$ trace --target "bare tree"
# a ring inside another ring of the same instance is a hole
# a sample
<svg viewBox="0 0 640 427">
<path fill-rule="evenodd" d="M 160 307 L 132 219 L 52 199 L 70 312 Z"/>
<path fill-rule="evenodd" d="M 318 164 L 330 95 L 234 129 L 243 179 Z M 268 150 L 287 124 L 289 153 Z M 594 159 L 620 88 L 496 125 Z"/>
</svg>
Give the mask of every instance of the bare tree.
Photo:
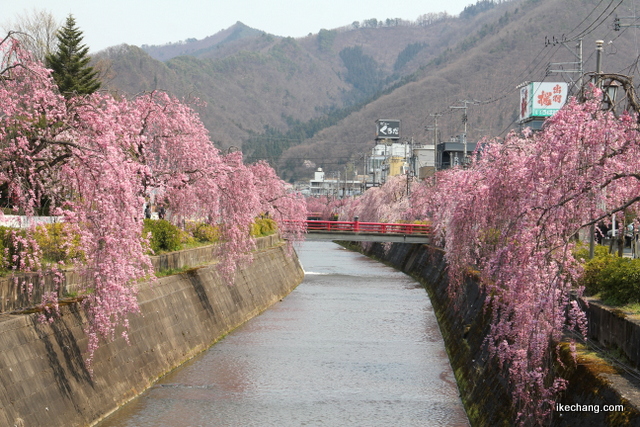
<svg viewBox="0 0 640 427">
<path fill-rule="evenodd" d="M 18 15 L 12 20 L 2 24 L 5 32 L 13 31 L 17 34 L 13 35 L 19 40 L 24 48 L 32 53 L 34 59 L 44 62 L 46 55 L 55 52 L 57 48 L 57 40 L 56 36 L 57 32 L 61 26 L 61 22 L 59 22 L 49 10 L 39 10 L 34 8 L 30 13 L 26 12 Z"/>
</svg>

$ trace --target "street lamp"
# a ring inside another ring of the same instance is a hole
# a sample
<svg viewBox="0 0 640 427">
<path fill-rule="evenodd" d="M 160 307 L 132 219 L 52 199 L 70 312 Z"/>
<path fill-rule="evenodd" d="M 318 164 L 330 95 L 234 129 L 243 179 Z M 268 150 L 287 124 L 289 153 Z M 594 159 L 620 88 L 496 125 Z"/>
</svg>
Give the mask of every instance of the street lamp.
<svg viewBox="0 0 640 427">
<path fill-rule="evenodd" d="M 605 110 L 613 110 L 615 106 L 615 102 L 618 89 L 621 85 L 621 83 L 614 79 L 610 79 L 604 83 L 603 88 L 603 103 L 606 107 Z"/>
</svg>

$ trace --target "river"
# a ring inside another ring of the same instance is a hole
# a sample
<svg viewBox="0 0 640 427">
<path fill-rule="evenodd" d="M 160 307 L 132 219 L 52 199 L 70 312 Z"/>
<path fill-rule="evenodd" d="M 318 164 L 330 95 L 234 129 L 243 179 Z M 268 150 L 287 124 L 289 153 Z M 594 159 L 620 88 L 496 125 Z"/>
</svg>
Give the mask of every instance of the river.
<svg viewBox="0 0 640 427">
<path fill-rule="evenodd" d="M 261 315 L 244 324 L 208 350 L 164 377 L 147 391 L 102 422 L 99 426 L 145 427 L 172 426 L 469 426 L 433 310 L 425 290 L 411 278 L 391 268 L 329 242 L 306 242 L 296 249 L 305 271 L 305 280 L 287 297 Z"/>
</svg>

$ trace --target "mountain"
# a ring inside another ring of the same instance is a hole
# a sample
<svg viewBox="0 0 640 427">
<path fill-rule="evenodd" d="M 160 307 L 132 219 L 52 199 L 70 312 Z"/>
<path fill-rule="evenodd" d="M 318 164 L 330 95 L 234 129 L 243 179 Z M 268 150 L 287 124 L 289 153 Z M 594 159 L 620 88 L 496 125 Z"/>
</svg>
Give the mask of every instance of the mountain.
<svg viewBox="0 0 640 427">
<path fill-rule="evenodd" d="M 289 180 L 308 177 L 313 170 L 303 167 L 307 159 L 328 171 L 342 170 L 347 162 L 357 163 L 374 146 L 375 119 L 390 118 L 402 120 L 402 137 L 419 143 L 433 140 L 436 116 L 440 140 L 446 140 L 463 132 L 462 113 L 462 101 L 467 101 L 467 133 L 469 141 L 503 134 L 513 127 L 517 116 L 518 84 L 527 81 L 567 81 L 578 79 L 578 74 L 567 72 L 547 76 L 548 64 L 576 62 L 575 47 L 578 38 L 583 38 L 585 71 L 595 70 L 595 39 L 605 39 L 604 70 L 631 74 L 637 50 L 635 43 L 636 28 L 613 32 L 613 15 L 629 13 L 624 6 L 593 0 L 529 0 L 495 1 L 482 0 L 469 6 L 458 16 L 427 14 L 412 22 L 393 19 L 384 21 L 368 20 L 297 39 L 277 37 L 239 23 L 208 38 L 155 47 L 116 46 L 99 53 L 94 58 L 105 70 L 107 89 L 130 93 L 162 89 L 186 99 L 197 97 L 207 104 L 197 109 L 214 142 L 224 151 L 233 146 L 242 148 L 249 161 L 264 158 L 276 165 L 281 176 Z M 571 64 L 550 67 L 569 69 Z"/>
<path fill-rule="evenodd" d="M 194 56 L 179 56 L 164 62 L 154 59 L 139 47 L 124 45 L 110 48 L 96 55 L 96 60 L 107 67 L 109 77 L 105 85 L 108 89 L 132 93 L 156 90 L 164 90 L 183 98 L 198 98 L 205 102 L 207 106 L 196 108 L 209 131 L 213 141 L 223 149 L 233 146 L 241 147 L 243 143 L 250 135 L 262 133 L 268 127 L 287 129 L 286 116 L 305 121 L 320 114 L 321 109 L 330 109 L 341 100 L 342 92 L 349 88 L 328 65 L 314 60 L 292 39 L 277 38 L 264 34 L 251 40 L 249 49 L 236 51 L 231 54 L 214 59 Z"/>
<path fill-rule="evenodd" d="M 454 25 L 447 25 L 444 18 L 444 26 L 399 25 L 392 27 L 373 28 L 366 25 L 357 29 L 321 30 L 318 34 L 299 39 L 277 37 L 263 32 L 249 32 L 241 23 L 208 39 L 215 41 L 207 45 L 194 42 L 179 45 L 184 50 L 192 46 L 190 55 L 176 56 L 164 61 L 153 58 L 149 52 L 159 57 L 168 57 L 178 52 L 174 45 L 145 50 L 134 46 L 124 45 L 109 48 L 95 55 L 94 59 L 106 72 L 105 87 L 110 90 L 135 94 L 143 91 L 164 90 L 184 98 L 198 97 L 208 105 L 198 110 L 214 141 L 224 150 L 232 146 L 243 147 L 251 138 L 260 140 L 261 135 L 280 134 L 315 118 L 317 129 L 326 126 L 326 116 L 344 108 L 350 108 L 376 93 L 386 85 L 410 73 L 447 46 L 446 42 L 437 41 L 435 46 L 428 51 L 416 49 L 394 68 L 397 56 L 410 45 L 426 45 L 425 40 L 436 39 L 438 34 L 454 36 L 457 31 Z M 262 157 L 276 158 L 288 145 L 300 143 L 295 137 L 290 144 L 279 136 L 278 148 L 261 147 Z M 230 40 L 240 29 L 245 36 Z"/>
<path fill-rule="evenodd" d="M 247 26 L 240 22 L 236 22 L 233 26 L 219 32 L 212 36 L 207 37 L 201 40 L 193 39 L 189 39 L 179 42 L 156 46 L 144 45 L 140 47 L 153 58 L 163 62 L 175 57 L 188 55 L 195 56 L 200 56 L 219 48 L 231 42 L 245 38 L 250 38 L 259 36 L 264 34 L 264 32 Z"/>
</svg>

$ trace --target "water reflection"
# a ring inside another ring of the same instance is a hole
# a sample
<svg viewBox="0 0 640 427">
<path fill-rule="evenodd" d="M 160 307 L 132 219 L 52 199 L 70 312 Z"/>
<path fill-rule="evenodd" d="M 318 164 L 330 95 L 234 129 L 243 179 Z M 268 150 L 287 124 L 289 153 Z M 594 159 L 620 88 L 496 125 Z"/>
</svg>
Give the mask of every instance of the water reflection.
<svg viewBox="0 0 640 427">
<path fill-rule="evenodd" d="M 235 331 L 206 352 L 164 378 L 147 392 L 104 422 L 102 426 L 270 426 L 468 426 L 434 315 L 425 291 L 406 275 L 331 243 L 307 242 L 297 251 L 307 274 L 304 283 L 280 303 Z"/>
</svg>

